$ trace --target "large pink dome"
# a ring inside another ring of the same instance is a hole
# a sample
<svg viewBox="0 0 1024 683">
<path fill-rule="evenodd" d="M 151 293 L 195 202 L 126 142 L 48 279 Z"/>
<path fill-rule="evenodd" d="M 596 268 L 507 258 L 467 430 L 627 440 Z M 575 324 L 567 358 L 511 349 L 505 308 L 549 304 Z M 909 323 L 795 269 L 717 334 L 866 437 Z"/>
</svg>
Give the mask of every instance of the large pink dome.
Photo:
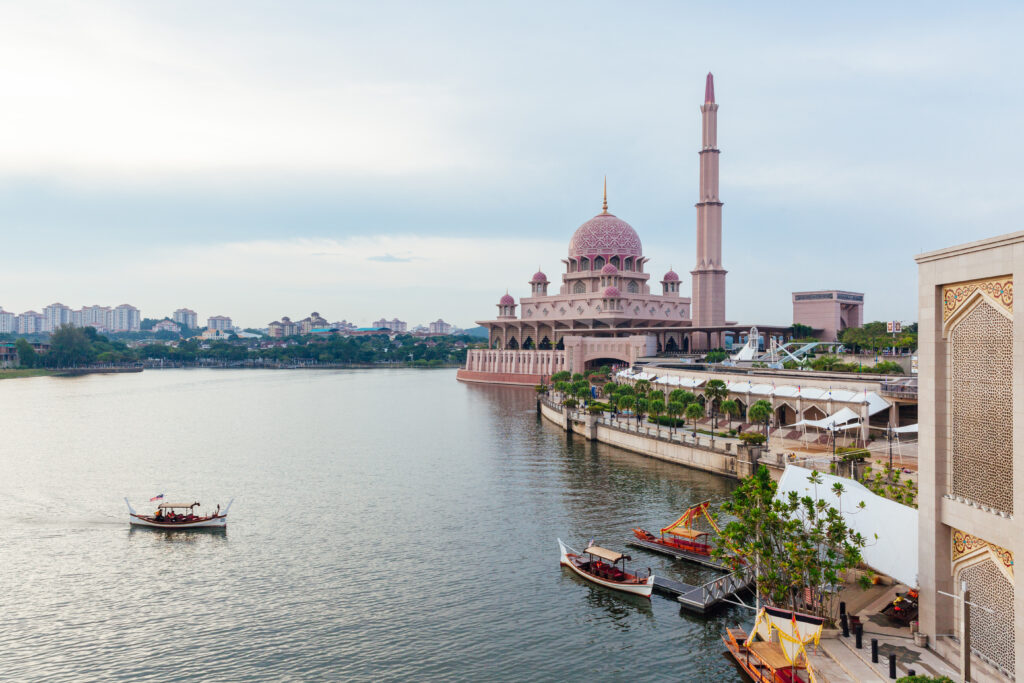
<svg viewBox="0 0 1024 683">
<path fill-rule="evenodd" d="M 499 305 L 507 306 L 510 305 L 514 305 L 515 301 L 513 297 L 508 294 L 504 294 L 499 301 Z"/>
<path fill-rule="evenodd" d="M 625 257 L 642 257 L 642 245 L 636 231 L 626 222 L 611 214 L 604 213 L 598 215 L 581 225 L 572 236 L 569 246 L 569 258 L 619 255 Z"/>
</svg>

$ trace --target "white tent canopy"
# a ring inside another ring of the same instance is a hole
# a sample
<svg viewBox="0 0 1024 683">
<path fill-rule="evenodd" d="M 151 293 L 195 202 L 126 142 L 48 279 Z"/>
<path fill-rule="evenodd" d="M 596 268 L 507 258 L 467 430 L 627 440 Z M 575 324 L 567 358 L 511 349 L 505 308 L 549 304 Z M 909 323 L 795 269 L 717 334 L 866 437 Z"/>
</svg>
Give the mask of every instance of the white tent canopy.
<svg viewBox="0 0 1024 683">
<path fill-rule="evenodd" d="M 788 427 L 809 426 L 826 429 L 831 429 L 834 427 L 837 429 L 846 429 L 841 425 L 846 425 L 852 421 L 859 420 L 859 415 L 851 409 L 844 407 L 832 415 L 820 420 L 801 420 Z M 852 426 L 860 426 L 858 424 Z"/>
<path fill-rule="evenodd" d="M 899 434 L 908 433 L 918 433 L 918 424 L 917 423 L 905 426 L 894 429 L 893 433 Z"/>
<path fill-rule="evenodd" d="M 796 491 L 799 496 L 815 496 L 844 511 L 854 510 L 861 501 L 865 501 L 865 508 L 853 514 L 844 514 L 844 519 L 848 526 L 863 535 L 869 541 L 862 552 L 865 563 L 878 571 L 888 575 L 909 586 L 917 586 L 918 560 L 918 511 L 914 509 L 876 495 L 855 481 L 822 473 L 823 484 L 815 486 L 808 481 L 811 470 L 789 465 L 781 477 L 776 495 L 780 500 L 785 500 L 789 491 Z M 841 505 L 832 488 L 834 483 L 841 483 L 844 488 Z"/>
</svg>

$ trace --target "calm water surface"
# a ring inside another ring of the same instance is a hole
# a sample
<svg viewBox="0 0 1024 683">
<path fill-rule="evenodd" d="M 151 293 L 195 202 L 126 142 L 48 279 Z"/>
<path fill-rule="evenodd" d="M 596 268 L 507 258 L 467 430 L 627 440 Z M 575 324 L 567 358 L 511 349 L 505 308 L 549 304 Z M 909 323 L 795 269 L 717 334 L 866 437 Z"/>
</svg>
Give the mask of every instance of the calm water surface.
<svg viewBox="0 0 1024 683">
<path fill-rule="evenodd" d="M 3 380 L 0 384 L 0 654 L 0 680 L 33 680 L 631 680 L 741 681 L 722 653 L 721 629 L 751 615 L 737 607 L 703 619 L 656 595 L 651 601 L 614 594 L 576 579 L 558 566 L 557 536 L 578 547 L 590 538 L 622 550 L 633 526 L 660 528 L 691 503 L 728 496 L 729 481 L 567 436 L 536 416 L 533 390 L 460 384 L 449 370 L 303 371 L 166 370 L 129 375 Z M 168 533 L 128 529 L 124 495 L 145 510 L 156 493 L 213 506 L 235 497 L 227 533 Z M 632 549 L 641 567 L 691 582 L 710 575 L 704 570 Z"/>
</svg>

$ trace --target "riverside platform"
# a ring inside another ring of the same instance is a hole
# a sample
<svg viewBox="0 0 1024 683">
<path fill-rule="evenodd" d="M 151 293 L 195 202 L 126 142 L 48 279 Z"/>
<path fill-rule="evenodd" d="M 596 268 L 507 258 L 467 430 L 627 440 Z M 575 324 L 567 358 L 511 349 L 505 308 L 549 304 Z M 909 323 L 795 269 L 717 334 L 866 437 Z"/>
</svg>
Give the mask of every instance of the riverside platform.
<svg viewBox="0 0 1024 683">
<path fill-rule="evenodd" d="M 653 587 L 657 593 L 674 597 L 683 607 L 699 613 L 704 613 L 715 607 L 719 603 L 733 597 L 737 593 L 749 587 L 754 581 L 754 574 L 746 570 L 736 572 L 713 579 L 702 585 L 692 585 L 655 575 Z"/>
<path fill-rule="evenodd" d="M 673 548 L 669 546 L 637 538 L 627 540 L 627 544 L 636 547 L 641 548 L 676 558 L 693 562 L 721 571 L 729 572 L 729 568 L 707 556 L 677 548 Z"/>
</svg>

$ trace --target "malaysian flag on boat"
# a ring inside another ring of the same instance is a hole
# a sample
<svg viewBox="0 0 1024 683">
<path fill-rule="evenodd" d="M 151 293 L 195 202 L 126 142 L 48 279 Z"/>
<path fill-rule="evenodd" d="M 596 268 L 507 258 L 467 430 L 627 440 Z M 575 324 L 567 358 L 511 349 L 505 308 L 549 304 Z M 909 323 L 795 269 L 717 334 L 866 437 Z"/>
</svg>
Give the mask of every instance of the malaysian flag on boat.
<svg viewBox="0 0 1024 683">
<path fill-rule="evenodd" d="M 164 498 L 164 494 L 161 493 L 151 498 L 150 497 L 150 502 L 155 502 L 153 501 L 161 500 Z"/>
</svg>

